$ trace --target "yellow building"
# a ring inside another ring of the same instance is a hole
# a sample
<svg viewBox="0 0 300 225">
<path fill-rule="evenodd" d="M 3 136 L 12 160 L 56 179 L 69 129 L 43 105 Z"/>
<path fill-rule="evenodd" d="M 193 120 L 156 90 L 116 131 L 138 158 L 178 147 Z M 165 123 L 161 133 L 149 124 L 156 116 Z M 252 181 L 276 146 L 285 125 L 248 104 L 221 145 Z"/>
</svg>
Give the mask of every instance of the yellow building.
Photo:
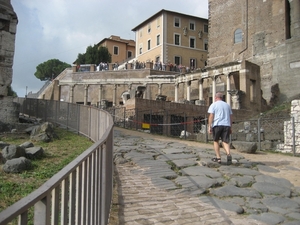
<svg viewBox="0 0 300 225">
<path fill-rule="evenodd" d="M 166 10 L 163 9 L 132 29 L 135 33 L 136 49 L 136 59 L 141 62 L 153 61 L 154 65 L 157 63 L 177 65 L 188 67 L 192 70 L 198 68 L 204 68 L 206 64 L 208 45 L 208 20 L 203 18 Z"/>
<path fill-rule="evenodd" d="M 106 47 L 111 55 L 111 62 L 120 64 L 130 59 L 135 57 L 135 41 L 133 40 L 129 40 L 120 38 L 119 36 L 112 35 L 108 38 L 105 38 L 98 43 L 99 48 L 101 46 Z"/>
</svg>

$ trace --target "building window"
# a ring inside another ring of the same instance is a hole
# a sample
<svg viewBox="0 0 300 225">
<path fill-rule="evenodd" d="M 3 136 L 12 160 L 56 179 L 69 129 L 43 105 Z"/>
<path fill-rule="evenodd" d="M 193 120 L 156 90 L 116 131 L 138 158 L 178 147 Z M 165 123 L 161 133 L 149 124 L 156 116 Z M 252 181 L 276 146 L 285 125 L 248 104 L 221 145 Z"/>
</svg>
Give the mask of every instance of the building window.
<svg viewBox="0 0 300 225">
<path fill-rule="evenodd" d="M 128 51 L 127 54 L 127 58 L 131 58 L 132 56 L 132 51 Z"/>
<path fill-rule="evenodd" d="M 206 24 L 204 24 L 204 32 L 207 33 L 208 33 L 208 25 Z"/>
<path fill-rule="evenodd" d="M 206 50 L 207 52 L 208 48 L 208 40 L 204 40 L 204 50 Z"/>
<path fill-rule="evenodd" d="M 157 35 L 157 45 L 160 45 L 160 35 Z"/>
<path fill-rule="evenodd" d="M 157 19 L 157 28 L 161 27 L 160 26 L 160 22 L 161 18 L 159 16 Z"/>
<path fill-rule="evenodd" d="M 149 22 L 148 27 L 148 33 L 152 32 L 151 31 L 151 24 Z"/>
<path fill-rule="evenodd" d="M 180 45 L 180 35 L 179 34 L 175 34 L 174 37 L 174 44 L 176 45 Z"/>
<path fill-rule="evenodd" d="M 190 37 L 190 48 L 195 48 L 195 38 L 194 37 Z"/>
<path fill-rule="evenodd" d="M 148 50 L 152 49 L 151 48 L 151 40 L 148 40 L 147 44 L 148 42 Z"/>
<path fill-rule="evenodd" d="M 139 31 L 139 36 L 142 37 L 142 30 Z"/>
<path fill-rule="evenodd" d="M 238 43 L 242 42 L 242 30 L 239 28 L 235 30 L 234 35 L 234 43 Z"/>
<path fill-rule="evenodd" d="M 190 21 L 189 29 L 191 30 L 195 30 L 195 22 L 194 21 Z"/>
<path fill-rule="evenodd" d="M 255 80 L 251 80 L 250 78 L 250 101 L 253 102 L 255 101 L 256 97 L 256 82 Z"/>
<path fill-rule="evenodd" d="M 190 61 L 190 69 L 193 70 L 196 68 L 196 59 L 195 58 L 191 58 Z"/>
<path fill-rule="evenodd" d="M 118 46 L 114 46 L 113 49 L 114 55 L 118 55 L 119 53 L 119 47 Z"/>
<path fill-rule="evenodd" d="M 179 56 L 175 56 L 174 58 L 174 62 L 176 65 L 180 65 L 181 63 L 181 57 Z"/>
<path fill-rule="evenodd" d="M 142 45 L 140 45 L 139 48 L 139 54 L 142 54 Z"/>
<path fill-rule="evenodd" d="M 174 17 L 174 26 L 176 27 L 180 27 L 180 18 L 178 17 Z"/>
</svg>

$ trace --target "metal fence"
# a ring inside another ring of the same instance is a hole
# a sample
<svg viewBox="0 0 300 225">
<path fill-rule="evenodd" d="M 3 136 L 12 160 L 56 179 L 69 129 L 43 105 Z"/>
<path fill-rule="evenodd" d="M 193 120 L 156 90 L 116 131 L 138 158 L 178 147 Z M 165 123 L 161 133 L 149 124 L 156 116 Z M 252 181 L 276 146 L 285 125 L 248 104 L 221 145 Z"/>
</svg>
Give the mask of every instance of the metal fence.
<svg viewBox="0 0 300 225">
<path fill-rule="evenodd" d="M 22 114 L 58 124 L 66 128 L 77 132 L 88 137 L 95 142 L 94 144 L 69 164 L 40 187 L 26 197 L 17 202 L 0 213 L 0 224 L 5 225 L 18 218 L 18 224 L 23 225 L 28 224 L 28 213 L 33 207 L 34 215 L 33 224 L 41 224 L 46 225 L 55 224 L 88 224 L 95 225 L 108 223 L 109 216 L 112 198 L 113 180 L 113 121 L 111 116 L 105 111 L 96 108 L 62 102 L 36 99 L 23 99 L 19 98 L 14 101 L 20 102 Z"/>
<path fill-rule="evenodd" d="M 203 111 L 196 115 L 189 115 L 185 113 L 178 113 L 173 111 L 163 110 L 155 110 L 151 109 L 147 110 L 142 110 L 132 109 L 127 111 L 125 107 L 108 109 L 108 112 L 113 116 L 114 124 L 117 126 L 129 129 L 140 130 L 149 133 L 187 139 L 192 139 L 203 142 L 208 142 L 212 141 L 212 135 L 208 134 L 207 129 L 207 120 L 208 114 Z M 266 117 L 262 116 L 258 118 L 246 120 L 233 120 L 231 140 L 236 141 L 257 142 L 258 150 L 276 150 L 278 145 L 283 144 L 286 140 L 287 132 L 292 132 L 292 136 L 290 142 L 292 153 L 295 154 L 295 136 L 296 132 L 295 127 L 299 127 L 292 117 Z M 287 127 L 291 125 L 291 129 Z"/>
</svg>

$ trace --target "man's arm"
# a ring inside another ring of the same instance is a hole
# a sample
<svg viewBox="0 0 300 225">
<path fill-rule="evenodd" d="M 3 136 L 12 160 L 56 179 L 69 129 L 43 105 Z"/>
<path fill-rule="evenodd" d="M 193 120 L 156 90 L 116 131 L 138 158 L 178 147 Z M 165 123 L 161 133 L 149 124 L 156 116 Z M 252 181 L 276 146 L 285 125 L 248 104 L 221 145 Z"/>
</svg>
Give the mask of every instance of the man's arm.
<svg viewBox="0 0 300 225">
<path fill-rule="evenodd" d="M 211 133 L 212 131 L 212 125 L 214 117 L 214 114 L 212 113 L 210 113 L 208 119 L 208 132 Z"/>
</svg>

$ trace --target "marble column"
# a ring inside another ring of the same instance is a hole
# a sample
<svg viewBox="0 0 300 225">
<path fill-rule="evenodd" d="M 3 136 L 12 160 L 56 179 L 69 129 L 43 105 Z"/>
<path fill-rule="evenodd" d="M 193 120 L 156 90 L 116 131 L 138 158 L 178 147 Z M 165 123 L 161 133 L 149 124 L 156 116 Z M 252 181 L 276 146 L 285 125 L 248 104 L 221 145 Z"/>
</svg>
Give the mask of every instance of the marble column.
<svg viewBox="0 0 300 225">
<path fill-rule="evenodd" d="M 202 101 L 203 99 L 203 79 L 199 79 L 198 83 L 199 81 L 199 100 Z"/>
<path fill-rule="evenodd" d="M 215 97 L 214 99 L 216 92 L 216 77 L 218 76 L 213 76 L 211 77 L 212 79 L 212 102 L 215 102 Z"/>
<path fill-rule="evenodd" d="M 99 104 L 101 104 L 102 96 L 103 89 L 103 85 L 101 83 L 99 86 L 98 100 Z"/>
<path fill-rule="evenodd" d="M 162 93 L 162 84 L 158 84 L 158 95 L 161 95 Z"/>
<path fill-rule="evenodd" d="M 226 86 L 226 101 L 231 107 L 231 95 L 229 94 L 229 90 L 231 90 L 230 85 L 230 73 L 226 74 L 225 73 L 227 83 Z"/>
<path fill-rule="evenodd" d="M 175 100 L 174 98 L 175 102 L 178 102 L 178 90 L 179 84 L 177 83 L 176 82 L 174 86 L 175 88 Z"/>
<path fill-rule="evenodd" d="M 186 83 L 187 87 L 187 101 L 190 101 L 191 87 L 191 81 L 187 81 Z"/>
<path fill-rule="evenodd" d="M 117 90 L 117 86 L 115 83 L 113 89 L 114 89 L 113 92 L 113 106 L 116 106 L 116 99 L 117 93 L 116 95 Z"/>
</svg>

